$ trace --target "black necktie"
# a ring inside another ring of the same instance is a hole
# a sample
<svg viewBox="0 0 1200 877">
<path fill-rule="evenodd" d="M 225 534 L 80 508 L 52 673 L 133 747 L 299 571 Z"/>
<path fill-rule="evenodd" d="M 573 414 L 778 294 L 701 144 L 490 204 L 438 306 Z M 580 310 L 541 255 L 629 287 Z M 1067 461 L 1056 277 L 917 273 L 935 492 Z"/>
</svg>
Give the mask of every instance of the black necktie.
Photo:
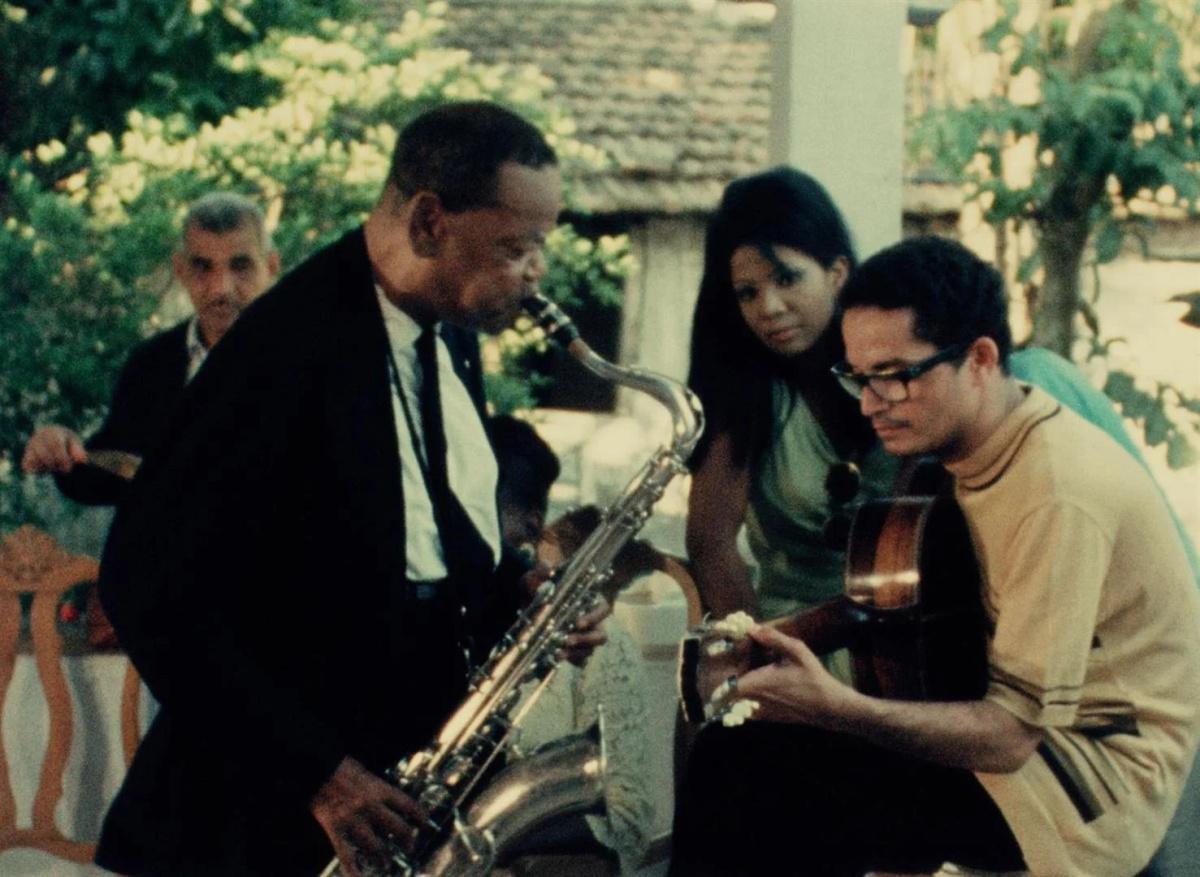
<svg viewBox="0 0 1200 877">
<path fill-rule="evenodd" d="M 419 402 L 429 487 L 434 514 L 449 575 L 461 581 L 469 582 L 471 578 L 489 573 L 493 565 L 492 551 L 480 534 L 450 488 L 447 465 L 447 443 L 444 428 L 438 375 L 436 330 L 430 327 L 423 330 L 415 345 L 421 372 Z"/>
</svg>

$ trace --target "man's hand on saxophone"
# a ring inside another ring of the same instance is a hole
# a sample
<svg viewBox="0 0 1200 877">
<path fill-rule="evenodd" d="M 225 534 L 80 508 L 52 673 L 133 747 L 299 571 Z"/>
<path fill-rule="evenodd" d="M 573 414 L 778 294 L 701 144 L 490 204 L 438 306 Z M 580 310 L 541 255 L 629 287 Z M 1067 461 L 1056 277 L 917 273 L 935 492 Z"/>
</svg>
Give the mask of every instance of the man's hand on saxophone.
<svg viewBox="0 0 1200 877">
<path fill-rule="evenodd" d="M 593 607 L 579 618 L 575 626 L 575 632 L 568 634 L 562 648 L 556 657 L 565 659 L 578 666 L 583 666 L 596 648 L 607 642 L 607 636 L 601 625 L 612 612 L 612 607 L 602 596 L 596 595 Z M 554 570 L 545 564 L 540 562 L 525 574 L 523 584 L 530 595 L 534 594 L 553 574 Z"/>
<path fill-rule="evenodd" d="M 410 848 L 418 827 L 426 822 L 426 815 L 418 804 L 394 785 L 372 773 L 357 761 L 347 756 L 312 798 L 309 805 L 310 810 L 329 838 L 345 877 L 361 877 L 360 864 L 367 861 L 382 865 L 387 851 L 387 838 L 393 838 L 401 847 Z"/>
<path fill-rule="evenodd" d="M 597 597 L 596 606 L 577 620 L 575 632 L 567 635 L 562 652 L 564 658 L 577 666 L 582 666 L 587 660 L 595 649 L 607 642 L 607 636 L 601 624 L 613 612 L 610 604 L 602 597 Z"/>
</svg>

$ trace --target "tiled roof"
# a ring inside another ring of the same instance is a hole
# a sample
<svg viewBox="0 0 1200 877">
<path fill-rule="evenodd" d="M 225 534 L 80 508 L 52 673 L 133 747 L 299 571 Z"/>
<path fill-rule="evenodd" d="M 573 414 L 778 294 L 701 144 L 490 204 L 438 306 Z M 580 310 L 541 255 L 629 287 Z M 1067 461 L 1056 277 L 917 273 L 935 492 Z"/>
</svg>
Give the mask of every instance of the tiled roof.
<svg viewBox="0 0 1200 877">
<path fill-rule="evenodd" d="M 605 150 L 615 162 L 608 170 L 574 175 L 573 188 L 577 204 L 587 212 L 685 213 L 711 210 L 728 180 L 763 167 L 767 159 L 770 78 L 769 51 L 771 6 L 757 3 L 717 3 L 697 8 L 682 0 L 614 0 L 586 2 L 555 0 L 453 0 L 441 42 L 468 50 L 484 63 L 534 64 L 557 84 L 550 97 L 564 107 L 578 125 L 577 138 Z"/>
<path fill-rule="evenodd" d="M 578 171 L 572 176 L 574 203 L 585 212 L 675 214 L 710 212 L 728 181 L 767 166 L 770 104 L 770 29 L 775 7 L 767 3 L 708 0 L 450 0 L 446 29 L 437 38 L 442 45 L 469 50 L 475 59 L 487 64 L 534 65 L 556 83 L 550 96 L 578 123 L 577 138 L 607 151 L 615 163 L 604 171 Z M 403 3 L 380 3 L 376 15 L 385 22 Z"/>
</svg>

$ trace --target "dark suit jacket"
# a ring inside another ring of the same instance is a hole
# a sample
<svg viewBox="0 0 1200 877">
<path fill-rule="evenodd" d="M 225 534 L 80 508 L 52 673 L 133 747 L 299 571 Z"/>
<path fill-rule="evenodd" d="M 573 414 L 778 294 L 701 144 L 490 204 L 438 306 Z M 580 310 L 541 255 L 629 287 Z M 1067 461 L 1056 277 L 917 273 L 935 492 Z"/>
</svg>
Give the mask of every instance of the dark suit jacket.
<svg viewBox="0 0 1200 877">
<path fill-rule="evenodd" d="M 347 753 L 378 771 L 425 744 L 465 690 L 451 611 L 416 602 L 406 581 L 404 504 L 386 361 L 387 342 L 361 229 L 311 257 L 246 310 L 187 389 L 160 451 L 148 457 L 116 517 L 101 565 L 100 595 L 118 636 L 162 706 L 107 817 L 96 860 L 108 868 L 134 874 L 315 874 L 332 853 L 306 803 Z M 489 638 L 506 627 L 516 606 L 515 570 L 504 569 L 496 579 L 463 585 L 469 625 Z M 479 405 L 483 400 L 476 338 L 447 326 L 442 334 Z"/>
<path fill-rule="evenodd" d="M 135 347 L 122 369 L 113 392 L 110 408 L 104 423 L 85 443 L 88 449 L 116 449 L 144 457 L 161 437 L 179 400 L 186 382 L 188 361 L 186 337 L 188 320 L 154 336 Z M 116 476 L 90 467 L 77 467 L 71 473 L 55 476 L 61 492 L 71 499 L 89 505 L 116 505 L 124 494 L 128 483 Z"/>
</svg>

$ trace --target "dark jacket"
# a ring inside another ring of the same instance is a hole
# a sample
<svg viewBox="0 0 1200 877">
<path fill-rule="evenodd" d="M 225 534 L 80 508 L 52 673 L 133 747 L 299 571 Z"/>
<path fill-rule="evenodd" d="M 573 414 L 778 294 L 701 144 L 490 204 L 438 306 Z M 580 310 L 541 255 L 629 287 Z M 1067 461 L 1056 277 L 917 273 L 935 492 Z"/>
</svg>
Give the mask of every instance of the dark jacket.
<svg viewBox="0 0 1200 877">
<path fill-rule="evenodd" d="M 406 581 L 404 502 L 387 369 L 387 339 L 360 228 L 312 257 L 246 310 L 189 386 L 160 451 L 146 460 L 117 514 L 101 565 L 100 596 L 121 641 L 162 706 L 106 819 L 96 862 L 130 874 L 315 874 L 332 853 L 306 803 L 347 753 L 378 771 L 425 744 L 465 691 L 454 628 L 459 613 L 416 601 Z M 505 568 L 494 577 L 462 585 L 468 626 L 488 639 L 507 626 L 517 603 L 516 569 Z M 478 405 L 483 402 L 477 342 L 473 334 L 445 326 L 443 336 Z"/>
<path fill-rule="evenodd" d="M 154 336 L 135 347 L 122 369 L 113 392 L 110 408 L 104 424 L 84 443 L 89 450 L 110 449 L 123 451 L 144 457 L 161 437 L 179 400 L 187 380 L 188 357 L 186 340 L 188 320 Z M 89 505 L 115 505 L 120 501 L 128 485 L 126 481 L 102 470 L 82 465 L 69 473 L 56 476 L 57 484 L 64 495 L 75 501 Z"/>
</svg>

